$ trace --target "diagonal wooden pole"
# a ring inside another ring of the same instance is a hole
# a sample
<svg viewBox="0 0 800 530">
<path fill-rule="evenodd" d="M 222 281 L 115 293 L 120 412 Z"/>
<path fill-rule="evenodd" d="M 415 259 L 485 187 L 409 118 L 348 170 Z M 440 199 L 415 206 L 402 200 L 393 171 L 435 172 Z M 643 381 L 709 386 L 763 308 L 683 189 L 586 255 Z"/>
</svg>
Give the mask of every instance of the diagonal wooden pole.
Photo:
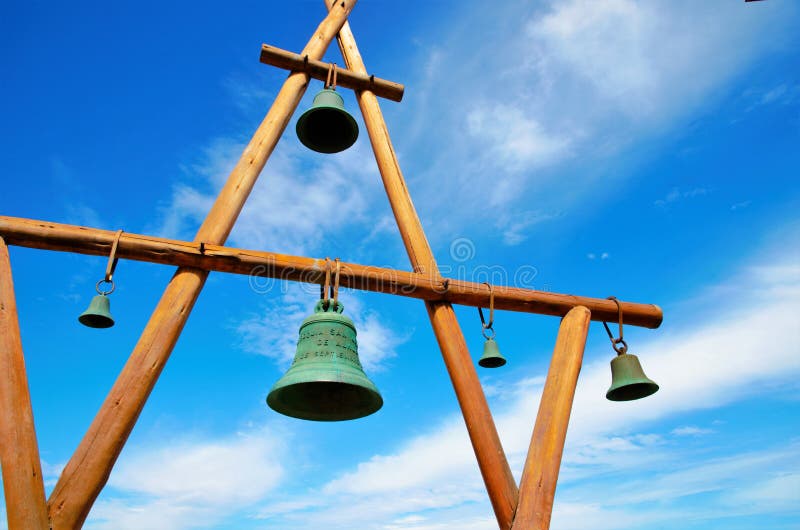
<svg viewBox="0 0 800 530">
<path fill-rule="evenodd" d="M 122 449 L 184 326 L 208 275 L 207 271 L 181 266 L 173 276 L 126 364 L 79 446 L 67 464 L 49 500 L 50 514 L 54 530 L 72 530 L 82 525 L 97 496 L 107 481 L 114 464 Z M 289 75 L 266 116 L 252 137 L 198 232 L 194 241 L 220 245 L 225 242 L 257 178 L 291 118 L 308 85 L 309 76 L 301 72 L 294 72 Z M 318 27 L 302 53 L 312 59 L 320 59 L 353 8 L 357 0 L 343 0 L 336 3 Z"/>
<path fill-rule="evenodd" d="M 571 309 L 562 320 L 542 396 L 520 485 L 518 505 L 511 530 L 549 530 L 554 497 L 572 405 L 590 323 L 590 310 L 580 306 Z"/>
<path fill-rule="evenodd" d="M 2 470 L 8 526 L 10 530 L 49 530 L 49 522 L 39 454 L 21 341 L 8 248 L 0 236 L 0 463 Z"/>
<path fill-rule="evenodd" d="M 517 489 L 472 360 L 451 304 L 444 302 L 426 302 L 428 313 L 457 397 L 489 496 L 500 528 L 504 530 L 510 528 L 517 501 Z M 368 91 L 357 91 L 357 97 L 388 197 L 414 271 L 436 277 L 440 276 L 438 268 L 405 184 L 376 96 Z M 357 73 L 367 74 L 352 32 L 347 22 L 339 32 L 338 42 L 347 67 Z"/>
</svg>

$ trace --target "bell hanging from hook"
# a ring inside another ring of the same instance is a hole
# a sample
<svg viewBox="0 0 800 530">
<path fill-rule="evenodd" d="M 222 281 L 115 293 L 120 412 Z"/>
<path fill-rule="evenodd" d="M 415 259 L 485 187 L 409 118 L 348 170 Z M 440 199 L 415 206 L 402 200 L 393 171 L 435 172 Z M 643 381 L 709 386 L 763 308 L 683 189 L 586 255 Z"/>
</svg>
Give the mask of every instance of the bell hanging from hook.
<svg viewBox="0 0 800 530">
<path fill-rule="evenodd" d="M 96 287 L 98 294 L 93 297 L 88 308 L 78 318 L 79 322 L 87 327 L 96 328 L 108 328 L 114 326 L 114 321 L 110 311 L 110 301 L 107 295 L 114 291 L 114 282 L 110 282 L 112 287 L 107 291 L 102 291 L 99 285 L 105 281 L 101 280 Z"/>
<path fill-rule="evenodd" d="M 488 368 L 495 368 L 503 366 L 507 362 L 505 358 L 500 352 L 496 341 L 492 338 L 487 338 L 484 344 L 483 353 L 478 363 L 481 367 Z"/>
<path fill-rule="evenodd" d="M 479 316 L 482 324 L 482 334 L 486 340 L 484 344 L 483 353 L 478 363 L 481 367 L 488 368 L 497 368 L 505 365 L 507 361 L 504 356 L 500 353 L 498 345 L 494 339 L 496 332 L 493 328 L 494 302 L 493 288 L 489 282 L 483 282 L 488 286 L 490 295 L 489 306 L 490 311 L 489 322 L 485 321 L 481 307 L 478 307 Z"/>
<path fill-rule="evenodd" d="M 382 407 L 383 400 L 377 388 L 364 372 L 358 356 L 355 326 L 350 318 L 342 314 L 343 306 L 339 301 L 321 300 L 316 304 L 313 314 L 305 319 L 300 328 L 296 352 L 292 365 L 271 389 L 267 398 L 267 404 L 274 410 L 282 414 L 300 419 L 320 421 L 337 421 L 357 419 L 374 413 Z"/>
<path fill-rule="evenodd" d="M 108 328 L 114 326 L 114 321 L 110 311 L 110 301 L 108 297 L 115 289 L 115 285 L 112 278 L 118 261 L 116 253 L 123 230 L 117 230 L 112 244 L 104 278 L 97 282 L 96 287 L 97 295 L 93 297 L 88 308 L 78 318 L 79 322 L 87 327 L 96 328 Z M 110 285 L 109 290 L 101 290 L 101 284 L 106 283 Z"/>
<path fill-rule="evenodd" d="M 323 90 L 317 93 L 312 103 L 312 107 L 301 115 L 296 124 L 296 132 L 299 139 L 305 146 L 314 151 L 322 153 L 337 153 L 345 150 L 354 144 L 358 137 L 359 131 L 358 126 L 354 118 L 345 110 L 343 98 L 335 91 L 336 83 L 336 65 L 332 64 L 328 74 L 328 79 Z"/>
<path fill-rule="evenodd" d="M 301 324 L 295 357 L 288 371 L 271 389 L 267 398 L 268 405 L 279 413 L 296 418 L 320 421 L 336 421 L 356 419 L 372 414 L 382 407 L 383 399 L 375 386 L 364 373 L 358 355 L 356 330 L 352 320 L 342 314 L 344 307 L 338 300 L 338 292 L 340 281 L 340 260 L 336 258 L 335 283 L 331 285 L 331 261 L 326 257 L 325 280 L 321 287 L 321 298 L 314 308 L 314 314 L 306 318 Z"/>
<path fill-rule="evenodd" d="M 659 385 L 647 377 L 644 372 L 637 356 L 627 353 L 628 346 L 623 337 L 623 326 L 622 307 L 619 301 L 614 297 L 608 297 L 617 304 L 619 319 L 619 338 L 614 338 L 607 323 L 603 323 L 617 356 L 611 361 L 612 383 L 606 394 L 607 399 L 613 401 L 628 401 L 640 399 L 651 395 L 658 391 Z"/>
<path fill-rule="evenodd" d="M 621 353 L 611 360 L 612 383 L 606 394 L 607 399 L 614 401 L 628 401 L 640 399 L 654 394 L 660 386 L 646 376 L 636 355 Z"/>
</svg>

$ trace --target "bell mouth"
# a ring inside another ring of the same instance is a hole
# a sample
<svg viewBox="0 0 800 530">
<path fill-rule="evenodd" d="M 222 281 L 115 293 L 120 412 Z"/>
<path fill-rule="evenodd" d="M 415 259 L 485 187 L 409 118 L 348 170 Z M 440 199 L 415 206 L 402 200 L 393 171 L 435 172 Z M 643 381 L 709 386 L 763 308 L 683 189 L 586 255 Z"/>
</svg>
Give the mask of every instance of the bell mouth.
<svg viewBox="0 0 800 530">
<path fill-rule="evenodd" d="M 377 412 L 383 406 L 383 400 L 378 392 L 369 388 L 359 385 L 334 381 L 313 381 L 293 384 L 281 388 L 273 389 L 267 397 L 267 404 L 276 412 L 295 418 L 316 421 L 343 421 L 361 418 Z"/>
<path fill-rule="evenodd" d="M 337 153 L 345 150 L 354 144 L 358 136 L 358 127 L 353 117 L 344 110 L 334 107 L 316 107 L 308 110 L 299 118 L 296 127 L 297 135 L 302 144 L 314 151 L 327 154 Z"/>
<path fill-rule="evenodd" d="M 637 400 L 654 394 L 660 387 L 654 382 L 640 382 L 638 383 L 628 384 L 615 389 L 609 389 L 606 395 L 606 399 L 613 401 L 628 401 Z"/>
<path fill-rule="evenodd" d="M 104 316 L 91 314 L 83 314 L 78 317 L 79 322 L 84 325 L 88 327 L 97 328 L 108 328 L 114 326 L 114 321 L 110 318 Z"/>
</svg>

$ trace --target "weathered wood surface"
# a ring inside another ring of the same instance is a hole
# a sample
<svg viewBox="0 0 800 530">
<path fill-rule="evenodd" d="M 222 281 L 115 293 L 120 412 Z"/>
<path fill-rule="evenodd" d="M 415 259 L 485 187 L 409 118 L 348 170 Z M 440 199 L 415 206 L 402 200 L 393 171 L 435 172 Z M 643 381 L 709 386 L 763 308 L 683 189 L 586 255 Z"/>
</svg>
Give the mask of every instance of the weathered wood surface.
<svg viewBox="0 0 800 530">
<path fill-rule="evenodd" d="M 324 258 L 310 258 L 206 244 L 174 240 L 123 232 L 116 254 L 119 258 L 223 272 L 311 283 L 322 283 L 324 271 Z M 432 301 L 445 301 L 461 305 L 486 307 L 488 303 L 488 288 L 485 284 L 455 279 L 444 279 L 434 274 L 426 274 L 341 262 L 341 285 L 348 288 L 392 294 Z M 115 236 L 113 231 L 11 217 L 0 216 L 0 234 L 10 244 L 33 248 L 108 256 Z M 592 319 L 598 321 L 617 321 L 617 306 L 612 300 L 554 293 L 514 287 L 494 286 L 495 309 L 558 316 L 563 316 L 573 307 L 584 306 L 592 310 Z M 661 324 L 662 312 L 657 305 L 622 302 L 624 324 L 654 328 Z"/>
<path fill-rule="evenodd" d="M 326 82 L 329 70 L 329 63 L 311 59 L 301 55 L 265 44 L 263 43 L 259 62 L 288 70 L 304 72 L 313 78 Z M 337 86 L 343 87 L 355 90 L 371 90 L 376 96 L 399 102 L 403 99 L 404 92 L 404 85 L 369 75 L 361 74 L 337 66 Z"/>
<path fill-rule="evenodd" d="M 590 321 L 590 311 L 584 307 L 575 307 L 562 320 L 542 395 L 529 449 L 520 484 L 519 499 L 512 530 L 545 530 L 549 528 L 554 498 L 565 440 L 577 382 L 582 362 Z"/>
<path fill-rule="evenodd" d="M 426 302 L 427 310 L 459 403 L 484 482 L 500 528 L 506 530 L 510 527 L 517 501 L 517 487 L 511 472 L 471 357 L 451 304 L 447 302 Z M 376 97 L 372 92 L 365 90 L 356 93 L 376 159 L 391 206 L 413 268 L 416 272 L 435 277 L 439 276 L 439 270 L 410 197 Z M 356 72 L 367 72 L 348 23 L 339 31 L 338 42 L 347 67 Z"/>
<path fill-rule="evenodd" d="M 81 527 L 96 498 L 106 483 L 113 467 L 188 318 L 208 275 L 208 271 L 194 268 L 182 267 L 173 276 L 126 364 L 77 449 L 67 464 L 49 499 L 50 515 L 54 530 L 70 530 Z M 249 142 L 197 234 L 196 241 L 220 245 L 225 242 L 256 180 L 290 120 L 308 85 L 309 76 L 301 72 L 293 72 L 288 76 L 269 111 Z M 301 53 L 315 59 L 321 59 L 329 44 L 341 27 L 357 0 L 345 0 L 335 4 Z"/>
<path fill-rule="evenodd" d="M 8 526 L 9 530 L 49 530 L 49 523 L 42 473 L 24 359 L 8 248 L 0 236 L 0 453 Z"/>
</svg>

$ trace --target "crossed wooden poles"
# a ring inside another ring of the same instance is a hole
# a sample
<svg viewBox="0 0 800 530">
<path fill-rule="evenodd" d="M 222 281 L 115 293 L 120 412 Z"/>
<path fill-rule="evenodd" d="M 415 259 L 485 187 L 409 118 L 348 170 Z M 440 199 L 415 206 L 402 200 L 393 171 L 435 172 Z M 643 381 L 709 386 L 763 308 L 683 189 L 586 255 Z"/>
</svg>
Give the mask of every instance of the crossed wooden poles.
<svg viewBox="0 0 800 530">
<path fill-rule="evenodd" d="M 66 465 L 49 499 L 45 495 L 19 330 L 7 244 L 62 251 L 108 255 L 116 232 L 0 216 L 0 450 L 8 521 L 10 530 L 67 530 L 81 527 L 112 469 L 185 324 L 210 270 L 319 283 L 324 272 L 323 260 L 232 248 L 223 246 L 257 178 L 291 118 L 312 77 L 323 79 L 328 67 L 319 61 L 335 36 L 347 67 L 339 73 L 339 85 L 354 89 L 395 219 L 411 262 L 413 273 L 342 262 L 341 279 L 342 286 L 424 299 L 500 529 L 548 529 L 567 427 L 590 320 L 616 321 L 618 308 L 613 301 L 498 286 L 494 287 L 495 308 L 563 316 L 519 488 L 512 475 L 471 358 L 451 304 L 486 305 L 488 293 L 486 285 L 442 278 L 413 206 L 377 101 L 377 95 L 399 101 L 402 97 L 403 86 L 368 75 L 347 19 L 357 0 L 343 0 L 328 6 L 329 12 L 299 56 L 264 45 L 261 61 L 292 70 L 191 243 L 126 233 L 119 238 L 117 257 L 179 266 L 168 285 L 127 362 L 75 453 Z M 656 305 L 621 303 L 626 324 L 655 328 L 661 324 L 662 312 Z"/>
</svg>

